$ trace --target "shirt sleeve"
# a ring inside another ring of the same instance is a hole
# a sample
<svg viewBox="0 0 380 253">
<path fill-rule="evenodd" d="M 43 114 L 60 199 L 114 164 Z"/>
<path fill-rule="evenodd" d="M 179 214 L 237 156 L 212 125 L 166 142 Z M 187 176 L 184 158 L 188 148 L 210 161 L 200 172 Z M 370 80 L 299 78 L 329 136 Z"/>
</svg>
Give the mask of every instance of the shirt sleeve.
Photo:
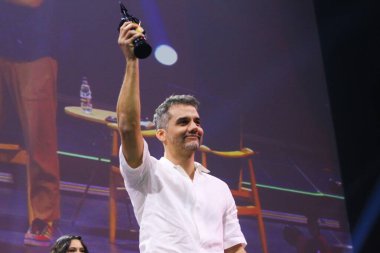
<svg viewBox="0 0 380 253">
<path fill-rule="evenodd" d="M 146 198 L 147 177 L 148 179 L 147 173 L 149 173 L 149 167 L 151 163 L 150 159 L 150 155 L 148 145 L 144 139 L 144 144 L 142 164 L 136 168 L 131 168 L 126 161 L 122 151 L 122 147 L 120 147 L 119 152 L 120 167 L 120 171 L 124 180 L 124 184 L 129 195 L 131 200 L 136 217 L 138 224 L 140 224 Z"/>
<path fill-rule="evenodd" d="M 147 142 L 144 140 L 143 156 L 141 165 L 136 168 L 131 168 L 127 162 L 122 151 L 122 146 L 120 146 L 119 151 L 120 171 L 125 183 L 127 188 L 132 187 L 136 187 L 137 185 L 141 185 L 141 183 L 144 178 L 144 174 L 146 173 L 146 169 L 150 155 Z"/>
<path fill-rule="evenodd" d="M 227 206 L 225 214 L 223 219 L 224 231 L 224 249 L 227 249 L 238 244 L 242 244 L 245 247 L 247 244 L 246 240 L 241 230 L 241 229 L 237 214 L 237 210 L 235 202 L 231 193 L 230 189 L 227 187 L 228 191 L 226 192 Z"/>
</svg>

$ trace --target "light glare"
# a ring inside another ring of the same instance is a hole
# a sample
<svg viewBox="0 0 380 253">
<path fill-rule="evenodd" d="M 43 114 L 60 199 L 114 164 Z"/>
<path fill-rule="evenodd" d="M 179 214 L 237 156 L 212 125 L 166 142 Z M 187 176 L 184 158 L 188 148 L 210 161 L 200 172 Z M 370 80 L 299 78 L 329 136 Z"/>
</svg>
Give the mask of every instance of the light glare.
<svg viewBox="0 0 380 253">
<path fill-rule="evenodd" d="M 157 61 L 164 65 L 170 66 L 171 65 L 175 64 L 178 58 L 176 51 L 170 46 L 166 45 L 160 45 L 155 49 L 155 53 L 154 54 Z"/>
</svg>

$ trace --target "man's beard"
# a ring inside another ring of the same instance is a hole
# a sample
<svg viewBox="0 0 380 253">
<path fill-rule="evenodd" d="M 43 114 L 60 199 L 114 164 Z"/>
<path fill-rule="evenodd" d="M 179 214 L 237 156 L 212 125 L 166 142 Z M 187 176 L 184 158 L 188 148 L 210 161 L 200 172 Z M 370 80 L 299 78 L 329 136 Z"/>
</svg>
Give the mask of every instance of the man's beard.
<svg viewBox="0 0 380 253">
<path fill-rule="evenodd" d="M 193 152 L 198 150 L 201 144 L 202 138 L 201 136 L 197 136 L 197 140 L 194 139 L 190 141 L 186 140 L 186 134 L 185 136 L 173 138 L 172 136 L 169 136 L 168 140 L 174 144 L 176 146 L 181 149 L 188 151 L 193 151 Z"/>
<path fill-rule="evenodd" d="M 186 143 L 184 144 L 184 148 L 189 151 L 194 151 L 198 150 L 200 145 L 200 141 L 193 141 L 189 143 Z"/>
<path fill-rule="evenodd" d="M 184 143 L 184 149 L 190 151 L 195 151 L 199 149 L 202 139 L 201 136 L 197 135 L 192 136 L 195 137 L 197 137 L 197 141 L 195 140 L 189 141 L 191 142 L 186 142 L 186 135 L 183 139 Z"/>
</svg>

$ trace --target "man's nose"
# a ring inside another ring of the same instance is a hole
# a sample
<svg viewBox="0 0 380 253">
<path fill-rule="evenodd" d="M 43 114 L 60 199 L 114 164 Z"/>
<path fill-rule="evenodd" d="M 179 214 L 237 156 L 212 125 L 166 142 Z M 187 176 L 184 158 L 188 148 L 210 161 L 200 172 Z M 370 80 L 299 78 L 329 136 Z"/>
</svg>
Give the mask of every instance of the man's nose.
<svg viewBox="0 0 380 253">
<path fill-rule="evenodd" d="M 197 133 L 199 130 L 199 126 L 196 122 L 192 121 L 191 122 L 189 128 L 189 132 L 193 133 Z"/>
</svg>

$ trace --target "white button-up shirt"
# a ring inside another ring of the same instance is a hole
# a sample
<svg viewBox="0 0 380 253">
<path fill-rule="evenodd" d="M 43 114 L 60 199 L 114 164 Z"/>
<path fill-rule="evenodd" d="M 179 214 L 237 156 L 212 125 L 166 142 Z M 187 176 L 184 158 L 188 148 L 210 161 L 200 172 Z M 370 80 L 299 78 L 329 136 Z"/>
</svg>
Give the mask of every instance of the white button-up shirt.
<svg viewBox="0 0 380 253">
<path fill-rule="evenodd" d="M 142 164 L 134 170 L 127 164 L 120 147 L 120 168 L 126 188 L 130 197 L 140 229 L 140 253 L 223 253 L 225 249 L 241 243 L 246 246 L 246 241 L 242 233 L 237 216 L 237 209 L 231 193 L 226 183 L 213 176 L 209 175 L 209 171 L 199 163 L 195 163 L 195 173 L 192 181 L 181 166 L 174 164 L 164 157 L 158 160 L 150 155 L 147 144 L 144 140 L 144 151 Z"/>
</svg>

